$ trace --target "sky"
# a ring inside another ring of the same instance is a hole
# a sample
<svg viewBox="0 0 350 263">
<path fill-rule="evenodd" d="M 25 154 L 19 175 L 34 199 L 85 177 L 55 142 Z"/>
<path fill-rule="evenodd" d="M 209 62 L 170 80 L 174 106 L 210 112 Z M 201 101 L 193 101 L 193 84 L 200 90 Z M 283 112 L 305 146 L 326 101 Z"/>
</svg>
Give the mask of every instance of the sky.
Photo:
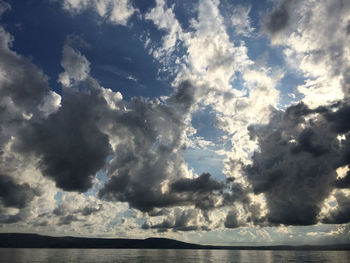
<svg viewBox="0 0 350 263">
<path fill-rule="evenodd" d="M 225 245 L 330 244 L 350 242 L 350 0 L 344 0 L 153 0 L 0 0 L 0 232 L 18 232 L 62 236 L 130 238 L 165 237 L 193 243 Z"/>
</svg>

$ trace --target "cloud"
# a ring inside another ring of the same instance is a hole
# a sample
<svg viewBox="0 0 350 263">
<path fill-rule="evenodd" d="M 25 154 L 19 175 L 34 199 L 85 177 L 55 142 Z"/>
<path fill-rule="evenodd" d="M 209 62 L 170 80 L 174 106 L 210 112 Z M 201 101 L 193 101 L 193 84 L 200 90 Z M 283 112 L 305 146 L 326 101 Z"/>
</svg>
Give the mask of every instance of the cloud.
<svg viewBox="0 0 350 263">
<path fill-rule="evenodd" d="M 97 207 L 92 207 L 86 206 L 81 210 L 81 214 L 84 216 L 92 215 L 93 214 L 97 213 L 103 210 L 103 205 L 101 204 Z"/>
<path fill-rule="evenodd" d="M 220 184 L 209 177 L 202 192 L 196 182 L 196 189 L 179 194 L 171 188 L 171 184 L 182 178 L 189 178 L 193 176 L 185 163 L 182 152 L 186 145 L 186 135 L 189 115 L 196 102 L 196 87 L 187 81 L 182 82 L 165 102 L 158 99 L 149 100 L 142 98 L 134 98 L 130 101 L 123 101 L 120 93 L 105 89 L 98 84 L 90 75 L 89 69 L 90 65 L 86 57 L 66 43 L 63 48 L 62 65 L 65 71 L 58 77 L 62 85 L 62 97 L 58 106 L 52 108 L 52 104 L 57 105 L 57 100 L 53 97 L 48 99 L 49 90 L 46 77 L 29 62 L 28 67 L 34 69 L 24 71 L 29 74 L 27 82 L 38 75 L 38 94 L 32 97 L 16 98 L 16 94 L 8 93 L 5 98 L 13 98 L 14 104 L 19 106 L 25 99 L 24 108 L 32 115 L 23 119 L 23 125 L 14 128 L 13 139 L 11 143 L 11 151 L 28 160 L 33 159 L 37 160 L 36 165 L 42 175 L 54 181 L 58 189 L 74 192 L 85 192 L 91 188 L 95 180 L 96 173 L 102 169 L 106 169 L 108 180 L 99 191 L 99 197 L 111 201 L 125 202 L 142 211 L 150 211 L 157 207 L 194 204 L 206 209 L 216 203 L 210 195 L 213 189 L 218 189 Z M 56 208 L 53 213 L 61 217 L 59 224 L 67 224 L 75 220 Z M 47 104 L 41 108 L 47 108 L 50 112 L 40 112 L 37 108 L 44 100 Z M 79 213 L 86 216 L 96 211 L 88 208 Z M 20 82 L 17 87 L 22 90 L 25 83 Z M 196 199 L 192 200 L 194 192 L 198 192 Z M 215 188 L 207 188 L 210 184 Z M 21 61 L 20 65 L 27 65 Z M 107 162 L 108 157 L 113 159 Z M 13 86 L 9 91 L 13 92 Z"/>
<path fill-rule="evenodd" d="M 61 217 L 59 220 L 58 225 L 60 226 L 65 225 L 69 225 L 73 222 L 79 221 L 79 220 L 76 216 L 72 215 L 66 215 L 68 216 Z"/>
<path fill-rule="evenodd" d="M 2 140 L 7 139 L 2 143 L 8 143 L 11 136 L 15 139 L 11 143 L 11 148 L 16 154 L 27 155 L 28 159 L 32 154 L 40 159 L 39 166 L 44 176 L 54 179 L 58 187 L 70 191 L 85 191 L 92 186 L 92 180 L 96 172 L 104 166 L 106 158 L 110 152 L 109 137 L 101 132 L 95 123 L 97 116 L 95 112 L 98 107 L 107 107 L 107 103 L 96 87 L 100 87 L 92 80 L 87 80 L 89 69 L 89 64 L 85 57 L 68 46 L 64 45 L 62 65 L 65 69 L 66 85 L 77 85 L 86 79 L 87 90 L 81 92 L 73 88 L 63 88 L 65 97 L 60 108 L 61 101 L 58 95 L 49 90 L 47 78 L 40 70 L 31 63 L 8 49 L 11 38 L 6 32 L 2 31 L 2 42 L 0 53 L 3 58 L 1 67 L 6 74 L 6 78 L 1 79 L 2 110 L 0 114 L 4 115 L 1 131 L 3 133 Z"/>
<path fill-rule="evenodd" d="M 230 210 L 226 217 L 224 224 L 225 227 L 228 228 L 236 228 L 240 226 L 241 225 L 239 221 L 238 222 L 238 218 L 237 211 L 235 210 Z"/>
<path fill-rule="evenodd" d="M 183 47 L 187 52 L 181 57 L 182 67 L 178 72 L 173 85 L 177 85 L 185 79 L 189 79 L 195 88 L 195 103 L 196 107 L 192 107 L 194 113 L 202 105 L 208 106 L 216 113 L 215 128 L 222 130 L 225 134 L 224 141 L 231 140 L 233 147 L 232 152 L 224 151 L 231 159 L 238 158 L 248 162 L 251 151 L 255 149 L 255 143 L 249 141 L 247 126 L 251 123 L 267 123 L 272 105 L 276 105 L 279 97 L 279 92 L 274 88 L 283 75 L 281 72 L 275 72 L 264 65 L 259 65 L 249 59 L 247 49 L 243 40 L 237 44 L 232 42 L 226 28 L 224 19 L 219 11 L 219 2 L 207 0 L 198 2 L 198 15 L 191 22 L 190 32 L 184 32 L 178 25 L 173 8 L 167 8 L 163 2 L 159 1 L 155 9 L 151 11 L 153 15 L 148 17 L 161 29 L 166 30 L 167 34 L 163 39 L 168 38 L 174 39 L 174 43 L 180 42 L 179 46 Z M 195 202 L 196 207 L 204 209 L 210 209 L 224 205 L 231 205 L 235 202 L 244 203 L 246 209 L 250 216 L 250 220 L 258 221 L 257 217 L 259 213 L 253 205 L 249 205 L 250 200 L 245 192 L 242 197 L 237 197 L 234 192 L 231 196 L 227 193 L 224 197 L 211 194 L 211 198 L 204 197 L 198 198 L 202 202 Z M 236 12 L 232 18 L 236 18 L 231 22 L 240 30 L 251 31 L 249 20 L 249 9 L 236 6 L 238 10 L 244 10 L 244 15 L 240 18 Z M 237 87 L 232 84 L 238 74 L 243 77 L 244 87 Z M 237 20 L 244 21 L 244 29 L 238 27 Z M 181 178 L 190 185 L 196 184 L 191 180 Z M 226 170 L 226 175 L 233 177 L 232 170 Z M 244 178 L 240 175 L 241 179 L 239 183 L 244 184 Z M 173 28 L 166 21 L 172 21 Z M 174 52 L 172 54 L 178 57 L 178 53 Z M 164 49 L 165 44 L 158 49 Z M 163 59 L 156 57 L 163 63 Z M 190 142 L 196 139 L 189 138 Z M 172 49 L 165 49 L 171 52 Z"/>
<path fill-rule="evenodd" d="M 290 13 L 292 6 L 293 2 L 297 1 L 295 0 L 283 0 L 285 1 L 280 1 L 280 3 L 274 8 L 270 14 L 263 19 L 263 26 L 265 26 L 269 33 L 273 35 L 278 33 L 282 31 L 287 28 L 291 20 Z"/>
<path fill-rule="evenodd" d="M 254 31 L 254 29 L 251 25 L 251 20 L 249 14 L 251 10 L 251 6 L 242 6 L 238 5 L 233 7 L 234 9 L 233 13 L 231 17 L 231 23 L 234 28 L 236 34 L 241 35 L 247 37 L 251 37 Z"/>
<path fill-rule="evenodd" d="M 44 209 L 49 206 L 51 200 L 49 196 L 51 184 L 41 179 L 35 168 L 36 159 L 26 158 L 14 151 L 13 145 L 19 134 L 19 129 L 25 129 L 30 121 L 37 118 L 44 119 L 50 114 L 56 111 L 60 105 L 60 96 L 48 88 L 48 78 L 41 69 L 36 66 L 28 59 L 18 54 L 10 49 L 14 38 L 0 26 L 0 120 L 0 179 L 1 183 L 0 206 L 0 222 L 6 224 L 15 223 L 27 220 L 33 216 L 40 209 Z M 1 0 L 1 10 L 5 11 L 11 7 Z M 40 202 L 45 198 L 45 203 L 39 208 L 31 208 Z"/>
<path fill-rule="evenodd" d="M 163 1 L 158 1 L 156 6 L 147 18 L 152 20 L 159 29 L 166 30 L 167 35 L 162 38 L 175 39 L 176 47 L 187 52 L 180 52 L 165 47 L 165 43 L 160 47 L 155 49 L 152 47 L 151 52 L 161 55 L 163 48 L 171 54 L 166 53 L 165 62 L 162 57 L 154 56 L 168 69 L 174 69 L 176 77 L 172 85 L 176 86 L 184 80 L 190 80 L 196 87 L 196 107 L 192 107 L 194 112 L 202 106 L 206 106 L 215 112 L 215 128 L 225 133 L 228 137 L 222 139 L 226 141 L 229 136 L 234 148 L 235 155 L 249 160 L 249 155 L 244 149 L 248 147 L 253 150 L 255 144 L 250 142 L 246 128 L 249 123 L 262 123 L 268 121 L 270 110 L 270 105 L 276 105 L 279 98 L 279 92 L 274 88 L 283 75 L 263 65 L 255 64 L 248 56 L 248 50 L 243 41 L 235 42 L 231 40 L 226 27 L 224 18 L 221 14 L 218 1 L 205 0 L 198 2 L 198 15 L 190 21 L 190 27 L 189 32 L 182 29 L 174 13 L 175 8 L 168 8 Z M 246 26 L 249 21 L 249 8 L 234 5 L 235 10 L 244 10 L 244 15 L 240 18 L 235 12 L 232 18 L 236 18 L 235 23 L 243 19 Z M 241 86 L 232 84 L 239 74 L 245 82 Z M 170 55 L 178 59 L 178 63 L 171 63 Z M 182 67 L 177 67 L 179 62 Z M 194 139 L 189 140 L 196 141 L 194 133 Z M 164 21 L 172 21 L 167 23 Z M 230 154 L 227 150 L 226 154 Z"/>
<path fill-rule="evenodd" d="M 224 186 L 223 184 L 217 181 L 210 178 L 210 174 L 208 173 L 203 173 L 203 174 L 198 177 L 199 178 L 191 179 L 180 179 L 171 184 L 171 189 L 178 193 L 184 192 L 209 192 L 217 190 L 222 190 Z"/>
<path fill-rule="evenodd" d="M 13 103 L 17 109 L 27 114 L 33 114 L 38 112 L 37 106 L 44 102 L 43 100 L 50 92 L 48 88 L 48 82 L 47 78 L 40 69 L 39 69 L 28 60 L 18 55 L 9 49 L 13 40 L 10 34 L 5 31 L 4 28 L 0 27 L 0 55 L 1 59 L 0 66 L 2 70 L 0 77 L 1 86 L 0 93 L 2 103 Z M 11 99 L 11 102 L 5 100 Z"/>
<path fill-rule="evenodd" d="M 94 214 L 99 212 L 103 210 L 103 206 L 101 203 L 99 204 L 94 203 L 89 200 L 85 200 L 86 205 L 82 207 L 78 207 L 82 204 L 71 204 L 66 200 L 63 202 L 53 210 L 53 214 L 57 216 L 63 216 L 69 214 L 80 214 L 84 216 L 86 216 Z"/>
<path fill-rule="evenodd" d="M 161 45 L 152 47 L 153 55 L 166 67 L 179 58 L 175 66 L 168 68 L 175 74 L 174 91 L 167 97 L 149 99 L 140 97 L 124 100 L 120 93 L 102 87 L 90 74 L 90 62 L 77 48 L 87 46 L 82 39 L 69 37 L 63 47 L 61 65 L 65 71 L 58 78 L 62 86 L 62 97 L 49 89 L 47 76 L 29 60 L 10 50 L 13 39 L 4 29 L 0 30 L 0 163 L 0 224 L 15 224 L 12 229 L 27 224 L 45 231 L 54 226 L 63 231 L 72 231 L 76 228 L 90 235 L 108 233 L 115 235 L 127 229 L 130 235 L 139 235 L 140 220 L 146 220 L 142 228 L 152 231 L 201 231 L 252 226 L 332 224 L 349 223 L 349 174 L 345 172 L 343 177 L 337 176 L 337 169 L 350 165 L 348 85 L 350 81 L 347 40 L 349 23 L 347 3 L 341 8 L 338 0 L 332 10 L 330 1 L 312 1 L 303 7 L 298 1 L 281 1 L 263 21 L 272 38 L 272 44 L 281 46 L 290 67 L 299 67 L 307 80 L 299 89 L 305 96 L 302 102 L 289 107 L 284 111 L 277 109 L 279 96 L 276 85 L 283 76 L 283 72 L 251 60 L 245 42 L 232 42 L 219 8 L 219 1 L 202 0 L 198 4 L 198 15 L 189 22 L 188 31 L 183 30 L 176 16 L 174 6 L 168 7 L 165 1 L 157 1 L 155 6 L 144 18 L 152 21 L 164 34 Z M 219 180 L 217 175 L 202 171 L 197 175 L 186 162 L 184 156 L 185 150 L 196 145 L 223 148 L 219 153 L 227 156 L 224 173 L 227 177 L 226 181 Z M 130 1 L 100 1 L 66 0 L 63 7 L 76 14 L 91 7 L 102 17 L 113 23 L 126 25 L 135 10 Z M 223 135 L 211 141 L 198 135 L 192 123 L 193 113 L 205 107 L 215 115 L 214 125 Z M 237 6 L 231 21 L 238 34 L 253 37 L 249 14 L 250 8 Z M 335 22 L 332 14 L 339 14 L 340 23 Z M 126 76 L 122 70 L 115 74 Z M 268 237 L 263 230 L 261 236 Z"/>
<path fill-rule="evenodd" d="M 148 212 L 158 207 L 165 207 L 179 205 L 187 205 L 196 203 L 199 199 L 193 197 L 194 192 L 202 188 L 208 196 L 211 189 L 204 189 L 211 184 L 215 185 L 215 181 L 211 179 L 202 185 L 195 183 L 197 189 L 190 190 L 184 194 L 177 193 L 170 185 L 182 178 L 190 178 L 191 175 L 184 160 L 182 152 L 185 146 L 187 123 L 187 118 L 193 104 L 195 88 L 190 82 L 183 82 L 168 99 L 166 104 L 156 99 L 150 101 L 139 98 L 133 98 L 129 103 L 125 103 L 126 111 L 113 112 L 112 117 L 116 126 L 111 128 L 108 132 L 113 140 L 117 141 L 116 146 L 116 157 L 108 164 L 107 171 L 109 179 L 99 193 L 100 197 L 106 200 L 128 202 L 131 206 L 143 211 Z"/>
<path fill-rule="evenodd" d="M 8 10 L 11 9 L 11 5 L 6 2 L 2 0 L 0 2 L 0 18 L 2 17 L 3 13 L 4 13 Z"/>
<path fill-rule="evenodd" d="M 73 85 L 78 82 L 85 80 L 89 76 L 90 68 L 90 64 L 86 58 L 82 55 L 81 55 L 79 51 L 74 50 L 73 48 L 66 44 L 63 48 L 63 57 L 61 63 L 62 67 L 64 68 L 65 72 L 61 73 L 58 80 L 62 85 L 67 86 Z"/>
<path fill-rule="evenodd" d="M 350 173 L 348 172 L 345 176 L 345 177 L 337 179 L 335 183 L 335 187 L 341 189 L 343 189 L 350 188 Z"/>
<path fill-rule="evenodd" d="M 245 167 L 248 180 L 252 185 L 255 194 L 263 193 L 266 199 L 268 211 L 265 219 L 272 224 L 299 225 L 309 225 L 318 223 L 318 217 L 325 200 L 336 186 L 342 186 L 342 180 L 337 180 L 336 169 L 349 164 L 348 151 L 348 137 L 349 127 L 340 129 L 335 127 L 343 122 L 342 118 L 333 116 L 342 116 L 348 105 L 342 103 L 327 107 L 322 107 L 312 110 L 302 103 L 287 108 L 284 114 L 277 110 L 267 126 L 258 127 L 250 126 L 250 133 L 252 138 L 257 140 L 261 149 L 253 154 L 253 164 Z M 346 137 L 339 142 L 338 135 L 342 134 Z"/>
<path fill-rule="evenodd" d="M 129 19 L 134 14 L 135 10 L 130 0 L 63 0 L 63 8 L 73 14 L 80 13 L 84 11 L 89 8 L 93 9 L 99 16 L 105 19 L 109 22 L 115 24 L 122 25 L 126 26 Z"/>
<path fill-rule="evenodd" d="M 204 220 L 199 210 L 194 209 L 190 209 L 184 210 L 177 207 L 172 214 L 159 223 L 153 224 L 149 222 L 145 222 L 141 227 L 146 230 L 149 229 L 155 229 L 159 232 L 167 232 L 168 230 L 177 231 L 191 231 L 202 230 L 206 231 L 209 230 L 209 227 L 204 225 Z"/>
<path fill-rule="evenodd" d="M 0 223 L 5 224 L 14 224 L 23 221 L 25 221 L 28 216 L 28 211 L 24 210 L 20 210 L 18 213 L 14 214 L 2 213 L 1 209 L 0 211 Z"/>
<path fill-rule="evenodd" d="M 27 127 L 21 130 L 19 135 L 18 140 L 14 146 L 17 152 L 30 154 L 32 153 L 41 158 L 40 167 L 44 176 L 47 176 L 55 180 L 57 187 L 67 191 L 75 191 L 86 192 L 92 185 L 92 181 L 97 171 L 104 167 L 107 156 L 111 153 L 111 149 L 107 135 L 102 133 L 95 122 L 100 117 L 95 115 L 96 108 L 102 105 L 107 105 L 106 101 L 93 90 L 82 92 L 68 89 L 64 91 L 65 96 L 62 105 L 58 111 L 50 115 L 45 119 L 31 121 Z"/>
<path fill-rule="evenodd" d="M 24 208 L 33 200 L 35 196 L 40 195 L 40 192 L 34 190 L 27 184 L 19 184 L 13 181 L 11 177 L 4 175 L 0 174 L 0 196 L 1 204 L 7 207 Z"/>
<path fill-rule="evenodd" d="M 173 12 L 174 5 L 171 9 L 167 7 L 166 1 L 162 0 L 156 0 L 156 5 L 150 12 L 145 15 L 145 19 L 152 20 L 157 27 L 162 30 L 166 30 L 167 34 L 162 38 L 163 43 L 163 47 L 157 51 L 157 57 L 161 55 L 170 55 L 176 49 L 176 45 L 178 40 L 183 40 L 185 36 L 181 26 L 179 22 L 176 18 Z"/>
<path fill-rule="evenodd" d="M 322 221 L 323 223 L 334 224 L 342 224 L 350 222 L 350 202 L 349 193 L 345 194 L 340 191 L 335 192 L 335 196 L 337 203 L 337 207 L 330 210 L 329 212 Z"/>
<path fill-rule="evenodd" d="M 283 50 L 287 64 L 290 68 L 302 74 L 305 78 L 305 83 L 296 88 L 304 96 L 303 100 L 309 107 L 315 107 L 333 102 L 344 98 L 344 94 L 348 94 L 348 79 L 349 60 L 347 55 L 349 51 L 348 42 L 348 34 L 346 33 L 350 8 L 349 2 L 344 1 L 327 1 L 278 1 L 276 6 L 271 15 L 276 14 L 276 22 L 279 18 L 285 22 L 280 30 L 277 25 L 282 25 L 279 23 L 270 23 L 277 26 L 275 33 L 271 35 L 271 43 L 274 45 L 279 45 Z M 275 27 L 271 26 L 272 32 Z"/>
</svg>

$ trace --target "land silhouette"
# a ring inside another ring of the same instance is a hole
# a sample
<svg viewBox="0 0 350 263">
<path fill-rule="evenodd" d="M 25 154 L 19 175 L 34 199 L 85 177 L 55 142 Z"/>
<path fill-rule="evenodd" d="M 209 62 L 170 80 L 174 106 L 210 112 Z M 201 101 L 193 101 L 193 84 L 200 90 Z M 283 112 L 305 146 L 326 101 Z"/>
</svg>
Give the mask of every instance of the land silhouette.
<svg viewBox="0 0 350 263">
<path fill-rule="evenodd" d="M 62 237 L 55 237 L 35 234 L 19 233 L 0 233 L 0 247 L 3 248 L 89 248 L 132 249 L 210 249 L 233 250 L 350 250 L 350 244 L 318 245 L 311 245 L 291 246 L 287 245 L 269 246 L 226 246 L 204 245 L 183 242 L 171 239 L 163 238 L 131 239 L 109 238 L 90 238 L 66 236 Z"/>
</svg>

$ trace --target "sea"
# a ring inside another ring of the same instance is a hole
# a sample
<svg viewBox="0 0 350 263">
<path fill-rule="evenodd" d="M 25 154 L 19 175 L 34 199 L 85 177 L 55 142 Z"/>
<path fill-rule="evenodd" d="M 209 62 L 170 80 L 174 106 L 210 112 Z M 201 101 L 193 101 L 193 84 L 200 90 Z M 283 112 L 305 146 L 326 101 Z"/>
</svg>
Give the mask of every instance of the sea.
<svg viewBox="0 0 350 263">
<path fill-rule="evenodd" d="M 350 251 L 288 251 L 266 250 L 189 250 L 145 249 L 30 249 L 8 248 L 0 248 L 0 262 L 13 263 L 31 262 L 42 263 L 52 262 L 53 263 L 61 262 L 68 263 L 72 262 L 76 263 L 80 262 L 85 263 L 89 262 L 93 263 L 129 262 L 127 263 L 139 262 L 145 263 L 150 262 L 154 263 L 161 262 L 179 262 L 183 263 L 192 262 L 211 262 L 215 263 L 228 262 L 241 262 L 248 263 L 261 262 L 265 263 L 278 262 L 327 262 L 346 263 L 350 262 Z"/>
</svg>

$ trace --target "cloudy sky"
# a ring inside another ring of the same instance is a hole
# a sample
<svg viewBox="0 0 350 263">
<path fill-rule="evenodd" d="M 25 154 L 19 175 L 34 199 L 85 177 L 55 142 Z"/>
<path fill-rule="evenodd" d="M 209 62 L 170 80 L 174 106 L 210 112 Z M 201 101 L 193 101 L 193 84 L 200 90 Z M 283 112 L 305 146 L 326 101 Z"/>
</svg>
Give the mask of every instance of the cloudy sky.
<svg viewBox="0 0 350 263">
<path fill-rule="evenodd" d="M 0 232 L 31 232 L 56 236 L 69 235 L 75 236 L 145 238 L 152 236 L 167 237 L 195 243 L 241 245 L 346 243 L 350 240 L 350 0 L 345 0 L 152 0 L 0 0 Z"/>
</svg>

